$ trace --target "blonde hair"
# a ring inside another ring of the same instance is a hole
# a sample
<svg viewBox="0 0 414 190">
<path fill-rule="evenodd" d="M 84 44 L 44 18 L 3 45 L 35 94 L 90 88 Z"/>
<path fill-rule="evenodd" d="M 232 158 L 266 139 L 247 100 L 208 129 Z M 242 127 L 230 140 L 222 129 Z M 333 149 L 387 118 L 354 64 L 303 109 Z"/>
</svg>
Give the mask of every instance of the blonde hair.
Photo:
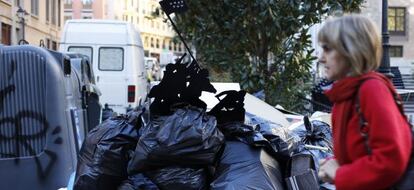
<svg viewBox="0 0 414 190">
<path fill-rule="evenodd" d="M 381 38 L 376 26 L 370 19 L 360 15 L 348 15 L 327 20 L 318 33 L 318 38 L 319 42 L 324 44 L 331 48 L 335 49 L 344 59 L 346 64 L 349 64 L 351 69 L 350 74 L 352 76 L 357 76 L 377 69 L 380 65 L 382 53 Z"/>
</svg>

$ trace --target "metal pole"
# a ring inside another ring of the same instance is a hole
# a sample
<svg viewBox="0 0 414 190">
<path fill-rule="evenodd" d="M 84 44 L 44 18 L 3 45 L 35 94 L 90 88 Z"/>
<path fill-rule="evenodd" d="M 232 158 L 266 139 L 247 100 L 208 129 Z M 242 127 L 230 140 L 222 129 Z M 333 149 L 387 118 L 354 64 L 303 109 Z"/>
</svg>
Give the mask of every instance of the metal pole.
<svg viewBox="0 0 414 190">
<path fill-rule="evenodd" d="M 379 70 L 382 73 L 390 78 L 394 77 L 392 73 L 391 72 L 390 66 L 389 47 L 390 47 L 389 42 L 388 22 L 388 0 L 382 0 L 382 40 L 383 52 L 381 64 Z"/>
<path fill-rule="evenodd" d="M 166 13 L 166 14 L 172 25 L 174 29 L 177 33 L 179 37 L 184 44 L 185 48 L 186 48 L 190 55 L 193 60 L 196 61 L 196 60 L 192 54 L 191 50 L 189 48 L 184 39 L 180 33 L 178 29 L 173 21 L 170 16 Z"/>
<path fill-rule="evenodd" d="M 21 21 L 22 25 L 22 39 L 25 40 L 25 20 L 23 17 Z"/>
</svg>

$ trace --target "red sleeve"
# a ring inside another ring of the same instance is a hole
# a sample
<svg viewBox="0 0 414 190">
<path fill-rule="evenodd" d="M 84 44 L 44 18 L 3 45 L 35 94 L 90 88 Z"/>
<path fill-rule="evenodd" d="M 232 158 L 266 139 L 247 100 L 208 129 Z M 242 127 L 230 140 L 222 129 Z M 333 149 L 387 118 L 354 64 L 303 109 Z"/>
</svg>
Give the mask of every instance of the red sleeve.
<svg viewBox="0 0 414 190">
<path fill-rule="evenodd" d="M 360 158 L 354 161 L 350 164 L 344 165 L 337 170 L 335 180 L 335 185 L 338 190 L 375 189 L 384 189 L 388 188 L 393 184 L 397 182 L 404 172 L 409 160 L 411 149 L 411 134 L 408 126 L 402 117 L 388 88 L 382 81 L 376 80 L 368 80 L 362 85 L 359 93 L 361 109 L 369 127 L 369 145 L 372 150 L 372 154 Z"/>
</svg>

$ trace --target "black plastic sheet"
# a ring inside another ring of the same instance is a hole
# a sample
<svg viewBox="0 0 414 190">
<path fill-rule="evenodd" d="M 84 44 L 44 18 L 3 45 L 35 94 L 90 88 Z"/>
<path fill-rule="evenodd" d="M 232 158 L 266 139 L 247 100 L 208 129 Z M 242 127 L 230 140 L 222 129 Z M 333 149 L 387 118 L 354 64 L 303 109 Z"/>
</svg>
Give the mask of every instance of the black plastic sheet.
<svg viewBox="0 0 414 190">
<path fill-rule="evenodd" d="M 334 156 L 333 155 L 332 133 L 329 125 L 321 121 L 314 120 L 309 124 L 303 124 L 294 128 L 294 129 L 289 132 L 292 137 L 297 145 L 293 153 L 311 154 L 314 158 L 316 163 L 318 163 L 318 160 Z M 304 145 L 312 145 L 317 147 L 315 148 L 309 148 Z M 322 148 L 324 149 L 318 149 L 318 147 Z"/>
<path fill-rule="evenodd" d="M 172 166 L 157 170 L 145 172 L 145 176 L 146 175 L 162 190 L 203 190 L 208 189 L 208 174 L 206 170 L 202 168 L 198 169 L 187 168 L 177 167 Z"/>
<path fill-rule="evenodd" d="M 319 186 L 318 177 L 317 173 L 315 169 L 315 164 L 313 159 L 311 155 L 307 154 L 297 154 L 292 156 L 288 163 L 288 169 L 286 173 L 286 179 L 285 179 L 288 189 L 289 190 L 315 190 L 320 189 Z"/>
<path fill-rule="evenodd" d="M 210 188 L 213 190 L 280 190 L 284 189 L 282 173 L 277 160 L 273 158 L 265 151 L 262 148 L 252 147 L 244 143 L 235 141 L 226 141 L 225 147 L 215 174 L 214 181 L 210 184 Z"/>
<path fill-rule="evenodd" d="M 201 168 L 214 163 L 216 155 L 224 142 L 224 136 L 216 127 L 216 119 L 212 116 L 207 115 L 203 109 L 187 106 L 188 107 L 177 109 L 172 115 L 166 116 L 155 116 L 153 115 L 148 125 L 142 127 L 140 132 L 142 135 L 137 144 L 134 155 L 128 166 L 128 173 L 133 174 L 175 165 L 186 166 L 193 168 Z"/>
<path fill-rule="evenodd" d="M 75 180 L 74 189 L 79 190 L 97 190 L 116 189 L 123 180 L 127 179 L 127 165 L 131 154 L 135 148 L 139 137 L 138 132 L 140 125 L 140 117 L 141 112 L 129 112 L 127 116 L 122 115 L 117 117 L 108 119 L 104 122 L 91 130 L 83 144 L 79 154 Z"/>
<path fill-rule="evenodd" d="M 117 189 L 118 190 L 159 190 L 159 188 L 148 178 L 142 174 L 137 174 L 135 175 L 129 176 L 127 180 L 124 180 L 121 184 Z"/>
<path fill-rule="evenodd" d="M 292 151 L 295 154 L 307 154 L 311 155 L 314 160 L 316 167 L 316 171 L 320 170 L 319 169 L 319 160 L 328 158 L 333 156 L 332 134 L 331 129 L 329 125 L 321 121 L 316 120 L 310 121 L 306 118 L 304 118 L 304 122 L 303 124 L 293 128 L 289 133 L 293 137 L 294 145 Z M 321 188 L 332 190 L 336 188 L 334 186 L 328 183 L 321 183 Z"/>
<path fill-rule="evenodd" d="M 238 122 L 232 122 L 218 126 L 225 136 L 227 140 L 236 140 L 255 147 L 263 147 L 270 155 L 274 157 L 280 161 L 285 162 L 290 158 L 290 148 L 289 139 L 290 137 L 288 133 L 285 129 L 278 125 L 268 123 L 268 124 L 263 123 L 260 125 L 253 125 L 255 126 L 248 125 Z"/>
</svg>

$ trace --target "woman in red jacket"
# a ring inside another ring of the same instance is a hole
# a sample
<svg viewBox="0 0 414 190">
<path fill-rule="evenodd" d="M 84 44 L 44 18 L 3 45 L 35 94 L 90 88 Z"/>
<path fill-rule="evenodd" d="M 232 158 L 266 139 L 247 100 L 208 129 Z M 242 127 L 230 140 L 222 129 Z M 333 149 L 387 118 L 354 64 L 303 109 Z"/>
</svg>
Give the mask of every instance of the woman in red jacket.
<svg viewBox="0 0 414 190">
<path fill-rule="evenodd" d="M 411 133 L 405 117 L 400 113 L 392 94 L 395 90 L 390 80 L 375 71 L 379 67 L 382 53 L 380 37 L 376 27 L 370 19 L 358 15 L 350 15 L 328 20 L 320 30 L 318 38 L 323 50 L 319 60 L 325 66 L 327 79 L 335 81 L 330 90 L 325 93 L 334 104 L 332 112 L 333 140 L 335 158 L 320 161 L 319 177 L 324 181 L 334 183 L 338 190 L 360 190 L 388 189 L 400 179 L 407 167 L 411 151 Z M 360 117 L 356 109 L 357 98 L 359 98 L 360 109 L 367 124 L 363 130 L 369 135 L 366 141 L 360 132 Z M 368 153 L 369 148 L 372 152 Z"/>
</svg>

